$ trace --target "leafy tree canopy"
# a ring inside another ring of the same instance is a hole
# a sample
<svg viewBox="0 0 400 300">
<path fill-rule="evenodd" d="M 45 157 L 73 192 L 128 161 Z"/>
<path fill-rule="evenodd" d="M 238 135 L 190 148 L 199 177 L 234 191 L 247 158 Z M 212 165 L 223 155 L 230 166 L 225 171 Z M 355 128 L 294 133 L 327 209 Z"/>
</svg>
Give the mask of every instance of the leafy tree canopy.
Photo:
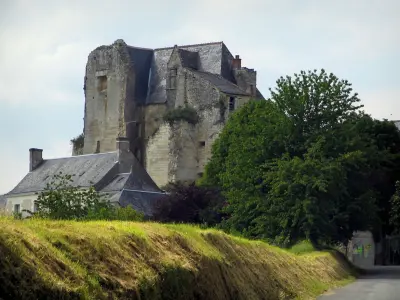
<svg viewBox="0 0 400 300">
<path fill-rule="evenodd" d="M 227 198 L 228 204 L 224 211 L 230 216 L 222 225 L 226 229 L 240 232 L 250 237 L 263 238 L 280 245 L 290 245 L 305 237 L 315 243 L 328 242 L 346 242 L 355 230 L 361 230 L 382 226 L 382 213 L 377 210 L 378 204 L 387 203 L 389 198 L 387 188 L 392 186 L 396 171 L 400 146 L 399 132 L 392 122 L 374 120 L 361 110 L 360 99 L 352 90 L 350 83 L 322 70 L 318 72 L 314 70 L 279 79 L 275 90 L 271 90 L 271 99 L 264 101 L 252 101 L 232 115 L 213 147 L 212 156 L 200 184 L 220 186 Z"/>
</svg>

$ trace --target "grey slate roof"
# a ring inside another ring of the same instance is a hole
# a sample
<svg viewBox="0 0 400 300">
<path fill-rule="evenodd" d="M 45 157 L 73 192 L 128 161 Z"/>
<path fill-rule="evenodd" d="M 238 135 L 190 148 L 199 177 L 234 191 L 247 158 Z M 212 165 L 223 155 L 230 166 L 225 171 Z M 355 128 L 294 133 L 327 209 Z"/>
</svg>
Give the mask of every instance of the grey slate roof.
<svg viewBox="0 0 400 300">
<path fill-rule="evenodd" d="M 143 190 L 153 192 L 160 192 L 160 190 L 146 171 L 139 163 L 136 159 L 133 164 L 131 173 L 116 174 L 112 180 L 108 185 L 101 189 L 102 192 L 108 192 L 121 191 L 122 189 L 139 190 Z"/>
<path fill-rule="evenodd" d="M 150 69 L 153 56 L 153 49 L 147 49 L 129 46 L 127 47 L 130 59 L 134 66 L 136 74 L 135 79 L 135 100 L 139 103 L 145 103 L 148 92 L 149 76 Z"/>
<path fill-rule="evenodd" d="M 250 95 L 244 91 L 238 87 L 238 86 L 219 75 L 206 72 L 197 71 L 191 70 L 193 73 L 203 78 L 208 81 L 220 90 L 225 93 L 237 95 Z"/>
<path fill-rule="evenodd" d="M 179 56 L 183 67 L 188 68 L 194 69 L 198 69 L 199 60 L 199 56 L 198 52 L 187 51 L 187 50 L 182 49 L 178 49 Z"/>
<path fill-rule="evenodd" d="M 118 152 L 111 152 L 109 153 L 104 153 L 76 156 L 63 158 L 44 160 L 42 164 L 33 171 L 28 173 L 14 189 L 8 193 L 9 195 L 23 193 L 42 191 L 51 180 L 52 176 L 61 172 L 65 174 L 76 175 L 71 179 L 75 179 L 72 184 L 76 186 L 87 187 L 100 181 L 118 162 Z"/>
<path fill-rule="evenodd" d="M 132 190 L 125 190 L 115 193 L 111 198 L 111 202 L 118 202 L 123 208 L 129 205 L 136 210 L 145 214 L 145 216 L 152 216 L 154 212 L 154 204 L 160 199 L 166 197 L 166 194 L 158 192 L 152 192 Z"/>
<path fill-rule="evenodd" d="M 0 211 L 5 209 L 6 203 L 6 197 L 4 195 L 0 195 Z"/>
<path fill-rule="evenodd" d="M 151 65 L 149 95 L 146 102 L 148 104 L 165 103 L 166 99 L 166 86 L 167 64 L 173 51 L 173 47 L 167 48 L 155 49 Z M 179 49 L 181 49 L 193 52 L 197 52 L 199 57 L 198 70 L 216 74 L 221 74 L 222 58 L 222 42 L 218 42 L 216 43 L 212 43 L 195 45 L 179 46 Z"/>
</svg>

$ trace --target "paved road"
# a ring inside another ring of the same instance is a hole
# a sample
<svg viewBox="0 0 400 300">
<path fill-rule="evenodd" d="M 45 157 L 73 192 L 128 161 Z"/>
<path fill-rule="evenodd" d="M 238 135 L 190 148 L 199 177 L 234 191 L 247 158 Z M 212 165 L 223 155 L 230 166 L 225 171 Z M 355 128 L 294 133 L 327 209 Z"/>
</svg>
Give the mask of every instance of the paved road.
<svg viewBox="0 0 400 300">
<path fill-rule="evenodd" d="M 342 288 L 331 291 L 317 298 L 317 300 L 384 300 L 400 300 L 400 266 L 378 266 L 368 270 L 368 273 L 357 280 L 353 283 Z"/>
</svg>

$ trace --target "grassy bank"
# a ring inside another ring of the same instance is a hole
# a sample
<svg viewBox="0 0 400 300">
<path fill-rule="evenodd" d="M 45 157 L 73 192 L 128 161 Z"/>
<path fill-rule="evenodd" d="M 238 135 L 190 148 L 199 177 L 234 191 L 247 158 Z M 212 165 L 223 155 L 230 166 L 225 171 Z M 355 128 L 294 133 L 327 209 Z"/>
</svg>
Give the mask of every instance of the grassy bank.
<svg viewBox="0 0 400 300">
<path fill-rule="evenodd" d="M 214 230 L 202 230 L 196 227 L 185 225 L 164 225 L 153 223 L 107 222 L 81 222 L 30 220 L 22 221 L 0 218 L 0 298 L 7 299 L 169 299 L 173 300 L 188 299 L 309 299 L 332 287 L 344 284 L 352 279 L 351 269 L 338 254 L 323 252 L 314 252 L 298 255 L 260 242 L 256 242 L 230 236 Z"/>
</svg>

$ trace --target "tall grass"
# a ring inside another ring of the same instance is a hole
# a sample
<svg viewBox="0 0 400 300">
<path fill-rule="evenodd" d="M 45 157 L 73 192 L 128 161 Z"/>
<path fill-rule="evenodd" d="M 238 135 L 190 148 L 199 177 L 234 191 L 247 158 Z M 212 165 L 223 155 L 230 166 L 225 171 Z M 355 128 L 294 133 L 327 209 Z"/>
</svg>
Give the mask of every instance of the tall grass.
<svg viewBox="0 0 400 300">
<path fill-rule="evenodd" d="M 0 298 L 9 299 L 198 299 L 308 299 L 334 286 L 338 286 L 351 279 L 355 274 L 350 266 L 334 252 L 309 252 L 301 251 L 302 255 L 291 253 L 300 251 L 287 251 L 259 241 L 251 241 L 237 237 L 233 237 L 213 229 L 203 230 L 196 226 L 182 225 L 164 225 L 156 223 L 141 223 L 117 221 L 90 221 L 85 222 L 36 220 L 15 220 L 0 217 Z"/>
</svg>

